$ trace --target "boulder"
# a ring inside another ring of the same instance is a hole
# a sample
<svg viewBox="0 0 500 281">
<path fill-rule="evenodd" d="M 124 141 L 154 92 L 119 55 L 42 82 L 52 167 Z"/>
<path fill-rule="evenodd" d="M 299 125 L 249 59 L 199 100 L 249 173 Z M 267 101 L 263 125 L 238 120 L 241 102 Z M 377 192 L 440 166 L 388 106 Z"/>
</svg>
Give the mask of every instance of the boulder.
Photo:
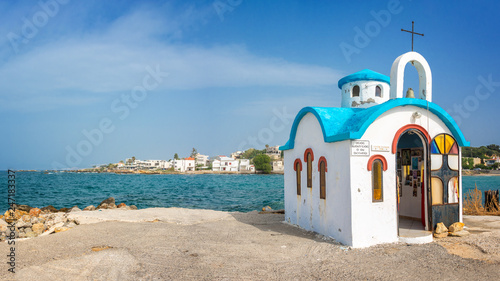
<svg viewBox="0 0 500 281">
<path fill-rule="evenodd" d="M 58 208 L 57 210 L 54 206 L 50 205 L 42 208 L 41 207 L 41 211 L 45 213 L 53 213 L 58 212 Z"/>
<path fill-rule="evenodd" d="M 23 215 L 20 219 L 24 222 L 31 222 L 31 217 L 28 215 Z"/>
<path fill-rule="evenodd" d="M 25 228 L 33 226 L 32 225 L 30 221 L 18 220 L 15 225 L 18 229 Z"/>
<path fill-rule="evenodd" d="M 38 223 L 33 225 L 32 226 L 32 231 L 36 233 L 38 235 L 42 234 L 45 229 L 45 225 L 42 223 Z"/>
<path fill-rule="evenodd" d="M 451 236 L 460 237 L 466 236 L 470 234 L 468 231 L 464 230 L 459 230 L 461 231 L 449 232 L 450 237 Z"/>
<path fill-rule="evenodd" d="M 115 201 L 116 200 L 112 197 L 110 197 L 104 200 L 98 205 L 96 209 L 111 209 L 113 205 L 115 209 L 116 208 Z"/>
<path fill-rule="evenodd" d="M 138 209 L 135 205 L 131 205 L 128 207 L 132 210 L 138 210 Z"/>
<path fill-rule="evenodd" d="M 40 215 L 41 211 L 41 209 L 37 208 L 32 208 L 31 210 L 30 208 L 29 214 L 30 216 L 37 217 Z"/>
<path fill-rule="evenodd" d="M 23 211 L 28 213 L 33 208 L 27 205 L 15 205 L 15 209 L 18 210 Z"/>
<path fill-rule="evenodd" d="M 10 223 L 11 222 L 15 221 L 21 218 L 22 216 L 21 212 L 18 210 L 14 211 L 10 210 L 7 210 L 4 215 L 5 215 L 5 221 Z"/>
<path fill-rule="evenodd" d="M 443 232 L 445 233 L 434 233 L 434 237 L 437 238 L 444 238 L 448 236 L 448 232 Z"/>
<path fill-rule="evenodd" d="M 64 208 L 59 209 L 59 212 L 68 212 L 71 210 L 68 208 L 62 207 Z"/>
<path fill-rule="evenodd" d="M 87 207 L 82 210 L 84 211 L 94 211 L 96 208 L 92 205 L 88 206 Z"/>
<path fill-rule="evenodd" d="M 62 226 L 60 227 L 56 227 L 54 230 L 55 233 L 63 232 L 69 230 L 70 228 Z"/>
<path fill-rule="evenodd" d="M 442 223 L 438 223 L 436 229 L 435 228 L 435 233 L 438 234 L 447 233 L 448 231 L 448 230 L 445 225 L 441 222 Z"/>
<path fill-rule="evenodd" d="M 37 236 L 38 236 L 35 232 L 31 231 L 27 231 L 29 232 L 26 232 L 25 237 L 28 238 L 33 238 Z"/>
<path fill-rule="evenodd" d="M 273 209 L 269 206 L 265 206 L 267 207 L 263 207 L 262 210 L 263 211 L 272 211 Z"/>
<path fill-rule="evenodd" d="M 458 222 L 451 224 L 448 230 L 450 232 L 458 232 L 463 230 L 464 224 L 465 223 Z"/>
<path fill-rule="evenodd" d="M 123 208 L 127 207 L 125 203 L 121 203 L 116 207 L 119 208 Z"/>
<path fill-rule="evenodd" d="M 71 208 L 70 211 L 70 212 L 74 212 L 81 211 L 80 207 L 79 209 L 78 206 L 75 206 Z"/>
</svg>

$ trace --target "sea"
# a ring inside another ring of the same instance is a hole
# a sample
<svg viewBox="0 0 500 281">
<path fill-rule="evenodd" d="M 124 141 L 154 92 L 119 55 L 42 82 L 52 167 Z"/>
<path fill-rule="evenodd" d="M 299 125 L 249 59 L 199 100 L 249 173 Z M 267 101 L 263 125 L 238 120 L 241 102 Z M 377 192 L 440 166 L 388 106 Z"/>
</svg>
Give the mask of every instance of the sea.
<svg viewBox="0 0 500 281">
<path fill-rule="evenodd" d="M 165 175 L 122 174 L 102 173 L 76 173 L 60 172 L 47 174 L 42 172 L 16 172 L 15 177 L 15 194 L 14 198 L 18 204 L 24 204 L 34 207 L 43 207 L 51 205 L 57 208 L 77 206 L 81 208 L 91 205 L 97 206 L 100 202 L 109 197 L 114 197 L 117 204 L 122 202 L 128 205 L 136 205 L 139 209 L 157 207 L 173 207 L 247 212 L 261 209 L 267 205 L 276 210 L 284 208 L 284 175 L 241 174 Z M 477 186 L 480 191 L 500 189 L 500 176 L 463 176 L 463 194 Z M 6 171 L 0 171 L 0 208 L 3 212 L 8 209 L 8 179 Z"/>
</svg>

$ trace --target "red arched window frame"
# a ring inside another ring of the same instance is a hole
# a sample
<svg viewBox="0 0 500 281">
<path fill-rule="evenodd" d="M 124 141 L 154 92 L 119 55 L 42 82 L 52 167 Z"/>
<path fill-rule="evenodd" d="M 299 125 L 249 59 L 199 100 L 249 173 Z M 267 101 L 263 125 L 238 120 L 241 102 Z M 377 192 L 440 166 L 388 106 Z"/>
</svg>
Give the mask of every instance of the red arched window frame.
<svg viewBox="0 0 500 281">
<path fill-rule="evenodd" d="M 302 163 L 300 159 L 298 157 L 294 162 L 294 169 L 296 172 L 296 183 L 297 195 L 301 195 L 301 179 Z"/>
<path fill-rule="evenodd" d="M 321 156 L 318 162 L 318 171 L 320 170 L 320 166 L 321 162 L 325 162 L 325 171 L 328 172 L 327 169 L 327 162 L 325 157 L 323 156 Z"/>
<path fill-rule="evenodd" d="M 325 157 L 321 156 L 318 162 L 318 169 L 320 177 L 320 182 L 319 189 L 320 199 L 326 199 L 326 178 L 327 166 L 327 162 Z"/>
<path fill-rule="evenodd" d="M 314 154 L 311 148 L 309 148 L 305 150 L 304 155 L 304 161 L 306 162 L 307 174 L 307 186 L 308 188 L 312 188 L 312 161 L 314 161 Z"/>
<path fill-rule="evenodd" d="M 385 172 L 388 168 L 388 166 L 387 161 L 385 157 L 381 155 L 374 155 L 369 158 L 367 166 L 368 171 L 372 171 L 373 162 L 377 159 L 381 160 L 381 161 L 383 165 L 383 169 Z"/>
<path fill-rule="evenodd" d="M 298 157 L 294 162 L 294 171 L 297 171 L 297 163 L 299 163 L 300 171 L 302 171 L 302 163 L 300 159 Z"/>
</svg>

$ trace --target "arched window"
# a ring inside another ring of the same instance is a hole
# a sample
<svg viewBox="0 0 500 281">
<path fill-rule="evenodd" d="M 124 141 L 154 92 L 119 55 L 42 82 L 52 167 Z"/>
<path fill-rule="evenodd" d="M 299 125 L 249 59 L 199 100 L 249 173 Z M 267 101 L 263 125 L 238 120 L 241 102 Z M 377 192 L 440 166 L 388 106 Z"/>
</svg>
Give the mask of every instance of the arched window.
<svg viewBox="0 0 500 281">
<path fill-rule="evenodd" d="M 302 164 L 301 160 L 297 158 L 294 163 L 294 169 L 296 172 L 296 181 L 297 191 L 297 195 L 301 195 L 301 178 Z"/>
<path fill-rule="evenodd" d="M 383 200 L 383 164 L 381 160 L 379 159 L 375 159 L 372 164 L 372 201 L 375 202 L 382 202 Z"/>
<path fill-rule="evenodd" d="M 326 182 L 327 162 L 325 158 L 325 157 L 321 156 L 318 162 L 318 169 L 320 176 L 320 199 L 326 199 Z"/>
<path fill-rule="evenodd" d="M 457 143 L 451 135 L 445 134 L 439 134 L 431 141 L 431 185 L 432 205 L 455 204 L 459 202 L 459 188 L 458 184 L 459 168 L 459 148 Z"/>
<path fill-rule="evenodd" d="M 307 164 L 307 186 L 308 188 L 312 188 L 312 161 L 314 160 L 314 156 L 313 152 L 311 148 L 307 148 L 304 154 L 304 160 Z"/>
<path fill-rule="evenodd" d="M 376 86 L 375 92 L 375 96 L 378 97 L 382 97 L 382 90 L 380 86 Z"/>
<path fill-rule="evenodd" d="M 353 87 L 352 92 L 352 97 L 359 97 L 360 91 L 360 87 L 357 85 Z"/>
</svg>

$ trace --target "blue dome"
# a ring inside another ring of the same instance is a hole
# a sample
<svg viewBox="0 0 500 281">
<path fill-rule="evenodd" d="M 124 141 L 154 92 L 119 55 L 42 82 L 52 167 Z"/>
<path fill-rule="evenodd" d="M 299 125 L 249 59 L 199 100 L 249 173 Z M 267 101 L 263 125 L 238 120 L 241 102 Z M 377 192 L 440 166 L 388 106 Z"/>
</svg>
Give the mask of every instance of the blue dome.
<svg viewBox="0 0 500 281">
<path fill-rule="evenodd" d="M 339 88 L 341 89 L 344 84 L 355 81 L 364 80 L 368 80 L 386 82 L 384 83 L 390 84 L 390 77 L 387 76 L 373 71 L 368 69 L 364 69 L 366 70 L 363 70 L 347 76 L 339 80 L 338 85 Z"/>
</svg>

